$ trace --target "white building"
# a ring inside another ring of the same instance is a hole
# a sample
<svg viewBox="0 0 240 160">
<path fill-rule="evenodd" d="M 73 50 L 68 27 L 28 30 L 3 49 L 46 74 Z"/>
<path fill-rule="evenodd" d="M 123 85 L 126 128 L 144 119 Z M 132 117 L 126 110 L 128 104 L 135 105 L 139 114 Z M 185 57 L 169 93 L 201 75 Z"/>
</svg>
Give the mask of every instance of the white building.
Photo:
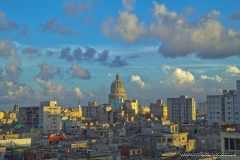
<svg viewBox="0 0 240 160">
<path fill-rule="evenodd" d="M 40 111 L 39 118 L 40 126 L 42 126 L 45 134 L 50 134 L 58 132 L 60 132 L 61 128 L 62 128 L 61 119 L 61 112 L 62 108 L 61 106 L 57 106 L 57 101 L 46 101 L 44 102 L 40 102 Z"/>
<path fill-rule="evenodd" d="M 199 110 L 198 114 L 201 115 L 207 115 L 207 102 L 202 102 L 200 103 L 199 104 Z"/>
<path fill-rule="evenodd" d="M 168 114 L 168 118 L 171 122 L 178 123 L 176 122 L 186 123 L 190 123 L 196 120 L 196 103 L 194 98 L 187 98 L 189 97 L 185 95 L 181 95 L 180 98 L 167 98 Z"/>
<path fill-rule="evenodd" d="M 210 125 L 213 123 L 224 122 L 228 122 L 233 124 L 237 124 L 239 120 L 238 113 L 239 113 L 237 105 L 237 92 L 234 90 L 223 90 L 223 95 L 208 95 L 207 98 L 207 107 L 208 105 L 207 116 L 208 122 L 206 122 Z"/>
<path fill-rule="evenodd" d="M 208 105 L 207 114 L 207 124 L 210 125 L 214 123 L 220 122 L 224 122 L 225 121 L 224 106 L 224 99 L 223 95 L 208 95 L 207 98 L 207 107 Z"/>
<path fill-rule="evenodd" d="M 238 115 L 238 122 L 236 123 L 240 124 L 240 80 L 237 80 L 236 83 L 237 92 L 236 90 L 237 98 L 236 102 L 238 103 L 236 103 Z"/>
</svg>

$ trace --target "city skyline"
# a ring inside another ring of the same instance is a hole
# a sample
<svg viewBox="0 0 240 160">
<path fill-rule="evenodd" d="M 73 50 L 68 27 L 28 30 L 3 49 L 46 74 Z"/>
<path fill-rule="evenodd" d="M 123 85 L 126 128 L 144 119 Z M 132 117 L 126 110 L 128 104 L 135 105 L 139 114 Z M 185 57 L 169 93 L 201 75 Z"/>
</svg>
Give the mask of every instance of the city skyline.
<svg viewBox="0 0 240 160">
<path fill-rule="evenodd" d="M 197 103 L 206 101 L 206 96 L 222 94 L 221 90 L 236 90 L 236 80 L 240 80 L 240 44 L 240 20 L 239 1 L 219 1 L 203 2 L 183 1 L 179 3 L 172 1 L 136 1 L 132 0 L 112 1 L 86 1 L 65 1 L 61 2 L 53 1 L 0 1 L 0 109 L 6 109 L 11 110 L 16 102 L 21 107 L 38 105 L 42 101 L 56 100 L 60 105 L 77 108 L 78 102 L 81 101 L 81 105 L 86 105 L 90 101 L 95 101 L 99 104 L 108 103 L 108 96 L 111 84 L 115 79 L 116 73 L 119 73 L 124 84 L 129 99 L 137 99 L 140 105 L 147 105 L 161 98 L 165 104 L 168 98 L 177 98 L 181 95 L 187 95 L 195 98 Z"/>
</svg>

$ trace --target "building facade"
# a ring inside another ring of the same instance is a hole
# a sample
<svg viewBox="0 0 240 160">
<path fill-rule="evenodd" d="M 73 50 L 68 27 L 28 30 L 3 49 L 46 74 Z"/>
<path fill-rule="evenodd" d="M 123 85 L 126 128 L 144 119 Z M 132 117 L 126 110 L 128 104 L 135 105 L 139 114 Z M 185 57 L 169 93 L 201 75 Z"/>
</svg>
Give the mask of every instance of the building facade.
<svg viewBox="0 0 240 160">
<path fill-rule="evenodd" d="M 136 114 L 138 114 L 138 100 L 125 100 L 124 104 L 125 102 L 125 105 L 124 105 L 127 110 L 131 110 Z"/>
<path fill-rule="evenodd" d="M 167 104 L 163 104 L 163 103 L 161 99 L 159 99 L 158 98 L 157 103 L 150 103 L 150 113 L 157 117 L 162 118 L 164 120 L 166 120 L 168 115 Z"/>
<path fill-rule="evenodd" d="M 168 119 L 173 122 L 176 123 L 178 122 L 183 123 L 188 123 L 192 122 L 196 120 L 196 103 L 194 98 L 187 98 L 189 97 L 185 95 L 181 95 L 180 98 L 167 98 L 168 114 Z"/>
<path fill-rule="evenodd" d="M 198 115 L 207 115 L 207 102 L 203 102 L 199 103 L 199 108 Z"/>
</svg>

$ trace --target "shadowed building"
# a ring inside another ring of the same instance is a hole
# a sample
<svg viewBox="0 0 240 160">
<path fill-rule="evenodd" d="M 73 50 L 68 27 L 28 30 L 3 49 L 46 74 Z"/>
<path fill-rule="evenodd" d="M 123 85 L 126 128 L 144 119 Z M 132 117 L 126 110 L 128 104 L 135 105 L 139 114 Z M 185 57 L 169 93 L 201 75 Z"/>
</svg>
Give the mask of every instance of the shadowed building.
<svg viewBox="0 0 240 160">
<path fill-rule="evenodd" d="M 127 98 L 127 95 L 125 91 L 125 87 L 123 82 L 120 80 L 120 76 L 118 73 L 116 76 L 116 80 L 113 82 L 112 82 L 110 91 L 112 92 L 109 95 L 109 101 L 110 105 L 113 99 L 114 100 L 117 98 L 115 97 L 119 97 L 123 98 L 124 102 Z"/>
</svg>

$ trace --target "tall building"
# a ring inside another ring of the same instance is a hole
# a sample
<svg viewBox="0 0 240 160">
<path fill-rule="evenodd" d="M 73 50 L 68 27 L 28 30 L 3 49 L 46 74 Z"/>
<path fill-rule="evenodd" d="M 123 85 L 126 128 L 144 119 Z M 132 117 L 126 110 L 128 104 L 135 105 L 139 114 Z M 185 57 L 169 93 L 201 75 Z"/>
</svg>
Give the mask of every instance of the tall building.
<svg viewBox="0 0 240 160">
<path fill-rule="evenodd" d="M 45 135 L 46 134 L 50 134 L 58 132 L 60 132 L 61 128 L 62 128 L 61 121 L 61 112 L 62 108 L 61 106 L 57 106 L 57 101 L 46 101 L 44 102 L 40 102 L 40 109 L 39 119 L 40 127 L 43 127 Z"/>
<path fill-rule="evenodd" d="M 160 98 L 159 100 L 158 98 L 157 103 L 150 103 L 150 113 L 157 117 L 162 118 L 164 119 L 162 120 L 167 120 L 168 113 L 167 110 L 167 104 L 163 104 L 162 100 Z"/>
<path fill-rule="evenodd" d="M 237 110 L 239 114 L 238 115 L 238 122 L 236 123 L 240 124 L 240 80 L 237 80 L 236 83 L 237 92 L 236 90 L 237 98 L 237 102 L 236 100 L 237 104 L 236 102 L 237 108 Z"/>
<path fill-rule="evenodd" d="M 239 120 L 238 116 L 239 110 L 238 112 L 237 101 L 237 92 L 234 90 L 223 90 L 223 95 L 208 95 L 207 98 L 207 107 L 208 105 L 207 114 L 207 121 L 208 125 L 210 125 L 214 123 L 223 122 L 228 122 L 233 124 L 237 124 Z"/>
<path fill-rule="evenodd" d="M 178 123 L 176 122 L 186 123 L 190 123 L 196 120 L 196 103 L 194 98 L 187 98 L 189 97 L 185 95 L 181 95 L 180 98 L 167 98 L 168 114 L 168 119 L 173 122 Z"/>
<path fill-rule="evenodd" d="M 109 101 L 110 105 L 113 99 L 114 100 L 117 98 L 115 97 L 120 97 L 124 99 L 122 100 L 126 100 L 127 99 L 127 95 L 125 91 L 125 87 L 123 82 L 120 80 L 120 76 L 118 73 L 116 76 L 116 80 L 112 82 L 110 91 L 111 93 L 109 95 Z"/>
<path fill-rule="evenodd" d="M 201 115 L 207 115 L 207 102 L 200 102 L 199 105 L 199 109 L 198 114 Z"/>
<path fill-rule="evenodd" d="M 21 123 L 23 123 L 33 128 L 38 128 L 40 127 L 40 123 L 39 122 L 43 119 L 39 117 L 39 112 L 40 114 L 39 107 L 37 106 L 32 106 L 28 107 L 20 107 L 19 110 L 19 117 L 18 121 Z"/>
</svg>

